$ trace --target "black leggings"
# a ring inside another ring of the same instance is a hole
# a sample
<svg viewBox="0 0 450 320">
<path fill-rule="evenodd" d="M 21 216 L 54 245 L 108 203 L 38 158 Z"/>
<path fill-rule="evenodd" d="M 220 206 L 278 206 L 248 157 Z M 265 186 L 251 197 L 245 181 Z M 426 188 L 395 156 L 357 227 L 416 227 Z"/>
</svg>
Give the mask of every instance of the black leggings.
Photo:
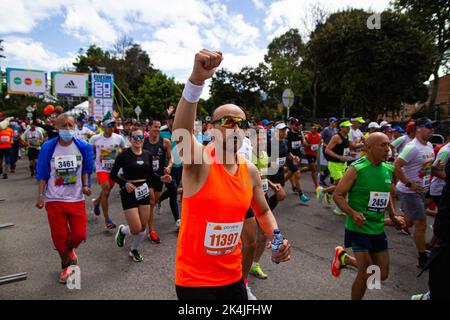
<svg viewBox="0 0 450 320">
<path fill-rule="evenodd" d="M 159 201 L 162 202 L 168 198 L 171 200 L 169 200 L 170 206 L 174 220 L 177 221 L 179 218 L 179 208 L 177 199 L 178 197 L 178 193 L 177 187 L 169 186 L 171 187 L 167 187 L 165 191 L 161 194 Z"/>
</svg>

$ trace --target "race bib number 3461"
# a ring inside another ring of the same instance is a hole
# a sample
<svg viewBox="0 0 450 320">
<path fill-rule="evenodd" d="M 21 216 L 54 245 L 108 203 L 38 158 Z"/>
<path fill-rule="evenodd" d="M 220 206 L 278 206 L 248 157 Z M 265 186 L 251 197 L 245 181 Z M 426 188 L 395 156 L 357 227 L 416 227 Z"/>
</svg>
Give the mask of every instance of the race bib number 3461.
<svg viewBox="0 0 450 320">
<path fill-rule="evenodd" d="M 235 251 L 240 239 L 241 234 L 243 226 L 243 222 L 229 223 L 214 223 L 208 222 L 206 228 L 205 238 L 204 243 L 205 252 L 210 255 L 220 255 L 229 254 Z"/>
</svg>

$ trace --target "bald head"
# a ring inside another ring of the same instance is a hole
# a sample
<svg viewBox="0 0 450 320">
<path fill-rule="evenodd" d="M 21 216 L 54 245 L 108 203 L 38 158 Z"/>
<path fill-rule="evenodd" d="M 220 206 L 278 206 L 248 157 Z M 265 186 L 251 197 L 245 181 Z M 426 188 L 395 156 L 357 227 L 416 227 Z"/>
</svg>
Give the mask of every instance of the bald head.
<svg viewBox="0 0 450 320">
<path fill-rule="evenodd" d="M 227 104 L 219 107 L 215 109 L 214 113 L 213 111 L 212 121 L 215 121 L 222 118 L 226 116 L 231 116 L 235 117 L 246 118 L 244 111 L 238 106 L 233 104 Z"/>
<path fill-rule="evenodd" d="M 383 143 L 384 141 L 388 141 L 389 143 L 389 138 L 383 133 L 379 132 L 375 132 L 375 133 L 370 134 L 368 138 L 366 140 L 366 144 L 367 148 L 369 148 L 375 144 Z"/>
<path fill-rule="evenodd" d="M 380 132 L 376 132 L 369 135 L 365 142 L 367 150 L 367 157 L 372 163 L 377 164 L 388 160 L 390 148 L 390 140 L 385 134 Z"/>
</svg>

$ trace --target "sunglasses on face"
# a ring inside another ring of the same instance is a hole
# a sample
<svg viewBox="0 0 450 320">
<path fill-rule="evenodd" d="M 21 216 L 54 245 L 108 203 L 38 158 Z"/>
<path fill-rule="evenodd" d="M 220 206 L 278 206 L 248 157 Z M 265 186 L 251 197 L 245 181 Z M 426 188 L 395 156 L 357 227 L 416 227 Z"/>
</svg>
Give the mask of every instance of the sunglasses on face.
<svg viewBox="0 0 450 320">
<path fill-rule="evenodd" d="M 230 129 L 234 128 L 237 124 L 240 129 L 247 129 L 249 128 L 249 124 L 248 120 L 242 118 L 236 117 L 224 117 L 222 118 L 211 122 L 212 124 L 219 123 L 222 127 Z"/>
<path fill-rule="evenodd" d="M 145 139 L 144 138 L 144 135 L 135 135 L 131 137 L 136 141 Z"/>
</svg>

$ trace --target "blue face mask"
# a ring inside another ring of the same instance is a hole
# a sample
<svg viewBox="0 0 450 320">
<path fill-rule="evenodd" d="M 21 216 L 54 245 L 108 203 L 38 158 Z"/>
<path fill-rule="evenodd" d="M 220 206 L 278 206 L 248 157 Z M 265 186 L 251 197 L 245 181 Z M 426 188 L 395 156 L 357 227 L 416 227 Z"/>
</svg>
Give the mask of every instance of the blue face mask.
<svg viewBox="0 0 450 320">
<path fill-rule="evenodd" d="M 64 142 L 68 142 L 72 140 L 75 134 L 75 131 L 73 130 L 59 130 L 59 136 Z"/>
</svg>

